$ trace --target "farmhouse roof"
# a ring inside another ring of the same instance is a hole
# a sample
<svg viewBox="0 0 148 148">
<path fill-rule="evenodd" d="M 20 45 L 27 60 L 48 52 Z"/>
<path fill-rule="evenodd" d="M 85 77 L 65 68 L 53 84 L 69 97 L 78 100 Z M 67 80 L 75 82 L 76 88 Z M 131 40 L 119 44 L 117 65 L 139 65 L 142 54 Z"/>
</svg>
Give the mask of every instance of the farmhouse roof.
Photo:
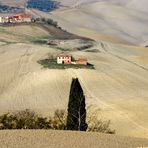
<svg viewBox="0 0 148 148">
<path fill-rule="evenodd" d="M 18 13 L 13 16 L 15 17 L 20 16 L 20 17 L 24 18 L 28 18 L 32 17 L 28 14 L 24 13 Z"/>
</svg>

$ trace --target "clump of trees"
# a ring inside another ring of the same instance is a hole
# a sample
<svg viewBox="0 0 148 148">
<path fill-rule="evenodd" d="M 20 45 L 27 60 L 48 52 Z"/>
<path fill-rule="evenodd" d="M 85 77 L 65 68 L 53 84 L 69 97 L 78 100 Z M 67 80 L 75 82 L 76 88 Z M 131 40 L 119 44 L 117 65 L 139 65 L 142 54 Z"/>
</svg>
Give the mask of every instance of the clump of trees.
<svg viewBox="0 0 148 148">
<path fill-rule="evenodd" d="M 59 27 L 57 21 L 52 20 L 54 19 L 48 18 L 40 17 L 42 18 L 36 18 L 35 17 L 34 22 L 42 23 L 54 26 L 55 27 L 61 29 L 61 27 Z"/>
<path fill-rule="evenodd" d="M 0 116 L 0 130 L 5 129 L 50 129 L 61 130 L 65 130 L 66 128 L 66 119 L 65 115 L 66 115 L 64 110 L 56 110 L 54 114 L 54 116 L 47 118 L 40 116 L 33 111 L 26 109 L 26 110 L 13 113 L 8 113 Z"/>
<path fill-rule="evenodd" d="M 85 105 L 86 107 L 85 100 L 85 96 L 83 92 L 83 90 L 78 79 L 79 78 L 73 78 L 72 80 L 70 92 L 69 98 L 68 109 L 67 122 L 66 126 L 67 130 L 85 131 L 92 132 L 98 132 L 111 134 L 115 134 L 115 130 L 113 130 L 110 128 L 110 124 L 111 124 L 110 120 L 102 121 L 104 120 L 98 119 L 96 110 L 95 109 L 93 113 L 91 110 L 93 109 L 89 108 L 87 110 L 87 124 L 86 121 L 86 112 Z"/>
<path fill-rule="evenodd" d="M 14 113 L 8 113 L 0 116 L 0 130 L 11 129 L 43 129 L 62 130 L 78 130 L 76 129 L 72 129 L 70 126 L 68 129 L 67 124 L 67 112 L 64 110 L 56 110 L 53 116 L 51 116 L 47 118 L 40 116 L 34 112 L 30 110 L 26 109 L 28 110 L 21 111 Z M 110 127 L 111 123 L 110 120 L 102 121 L 104 120 L 98 119 L 92 114 L 90 114 L 87 121 L 88 126 L 86 131 L 89 132 L 97 132 L 111 134 L 115 134 L 115 130 L 112 130 Z"/>
<path fill-rule="evenodd" d="M 58 27 L 58 23 L 55 21 L 49 18 L 45 19 L 47 18 L 41 18 L 41 21 L 50 25 L 55 26 L 53 27 Z"/>
<path fill-rule="evenodd" d="M 86 131 L 87 129 L 86 116 L 85 101 L 85 97 L 81 86 L 79 82 L 78 78 L 74 79 L 72 81 L 70 93 L 69 100 L 68 108 L 67 125 L 67 129 L 69 130 Z"/>
<path fill-rule="evenodd" d="M 90 110 L 88 107 L 87 114 L 87 119 L 86 121 L 85 96 L 83 90 L 78 79 L 79 78 L 75 78 L 73 79 L 72 80 L 71 87 L 69 96 L 69 100 L 68 107 L 67 111 L 63 110 L 55 110 L 54 115 L 47 118 L 41 116 L 37 114 L 33 111 L 29 110 L 20 111 L 12 113 L 8 113 L 0 116 L 0 130 L 7 129 L 43 129 L 64 130 L 72 130 L 79 131 L 98 132 L 111 134 L 115 134 L 115 130 L 110 129 L 110 122 L 109 120 L 105 121 L 98 119 L 96 112 L 97 111 L 91 112 L 88 111 Z"/>
<path fill-rule="evenodd" d="M 50 129 L 51 127 L 50 123 L 51 121 L 46 118 L 41 117 L 39 116 L 34 112 L 27 109 L 28 110 L 21 111 L 14 113 L 8 113 L 1 116 L 0 117 L 0 129 Z"/>
<path fill-rule="evenodd" d="M 57 28 L 61 29 L 61 27 L 59 27 L 57 22 L 52 19 L 48 18 L 43 18 L 45 17 L 41 18 L 37 18 L 33 21 L 46 24 L 51 25 Z"/>
<path fill-rule="evenodd" d="M 101 111 L 100 109 L 94 109 L 90 107 L 88 107 L 87 110 L 87 120 L 88 126 L 87 131 L 90 132 L 97 132 L 111 134 L 115 134 L 115 129 L 114 131 L 111 127 L 111 121 L 109 120 L 104 120 L 100 118 L 98 118 L 99 115 Z"/>
</svg>

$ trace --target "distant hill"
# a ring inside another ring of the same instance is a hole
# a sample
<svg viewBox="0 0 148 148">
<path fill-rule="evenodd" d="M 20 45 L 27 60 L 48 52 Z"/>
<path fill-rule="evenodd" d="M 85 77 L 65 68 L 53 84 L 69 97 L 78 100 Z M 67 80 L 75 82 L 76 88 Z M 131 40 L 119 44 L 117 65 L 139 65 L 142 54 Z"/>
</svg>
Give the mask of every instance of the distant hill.
<svg viewBox="0 0 148 148">
<path fill-rule="evenodd" d="M 140 44 L 140 45 L 148 41 L 148 32 L 147 28 L 148 24 L 148 16 L 147 18 L 148 12 L 147 5 L 148 1 L 146 0 L 139 1 L 137 0 L 131 0 L 127 1 L 123 0 L 89 0 L 80 0 L 76 2 L 71 0 L 72 1 L 64 0 L 58 0 L 65 6 L 64 10 L 53 13 L 54 18 L 62 25 L 62 27 L 67 29 L 72 32 L 76 32 L 80 34 L 80 30 L 84 32 L 82 34 L 88 35 L 90 37 L 92 33 L 96 36 L 99 34 L 108 35 L 118 39 L 120 39 L 129 43 L 136 44 Z"/>
<path fill-rule="evenodd" d="M 121 6 L 127 7 L 133 9 L 137 9 L 135 10 L 141 11 L 148 12 L 147 5 L 148 5 L 148 1 L 146 0 L 127 0 L 129 1 L 125 0 L 76 0 L 78 1 L 72 0 L 56 0 L 58 1 L 65 6 L 74 6 L 88 4 L 96 2 L 105 2 L 117 4 Z"/>
</svg>

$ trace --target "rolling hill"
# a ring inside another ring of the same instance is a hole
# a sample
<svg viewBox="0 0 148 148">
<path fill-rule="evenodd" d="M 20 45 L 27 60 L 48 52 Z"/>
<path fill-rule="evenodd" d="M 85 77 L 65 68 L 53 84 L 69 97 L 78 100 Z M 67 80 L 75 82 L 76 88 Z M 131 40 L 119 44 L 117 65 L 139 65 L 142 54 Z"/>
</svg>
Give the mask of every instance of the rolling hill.
<svg viewBox="0 0 148 148">
<path fill-rule="evenodd" d="M 144 45 L 148 40 L 148 33 L 147 29 L 148 21 L 147 15 L 148 11 L 147 6 L 148 3 L 147 0 L 128 0 L 130 1 L 122 0 L 80 0 L 76 1 L 72 0 L 57 0 L 61 5 L 60 9 L 53 11 L 52 15 L 38 11 L 35 14 L 38 16 L 42 16 L 51 17 L 58 21 L 60 25 L 65 29 L 73 33 L 90 37 L 95 39 L 101 40 L 105 40 L 105 38 L 112 42 L 117 42 L 129 44 Z M 3 1 L 5 0 L 0 0 L 1 4 L 13 5 L 13 4 L 19 7 L 24 7 L 26 4 L 26 0 L 22 0 L 20 1 L 16 0 L 10 1 L 11 0 Z"/>
<path fill-rule="evenodd" d="M 115 39 L 124 41 L 128 43 L 141 45 L 142 44 L 148 41 L 148 37 L 147 27 L 148 23 L 147 12 L 147 1 L 136 1 L 132 0 L 134 1 L 127 1 L 129 2 L 121 1 L 97 1 L 93 2 L 87 1 L 80 1 L 80 4 L 75 3 L 75 7 L 62 9 L 61 11 L 59 10 L 55 12 L 53 12 L 53 18 L 58 20 L 58 21 L 62 27 L 67 29 L 71 32 L 94 37 L 98 37 L 98 40 L 101 39 L 101 35 L 105 35 L 111 37 Z M 74 6 L 71 3 L 70 6 Z"/>
<path fill-rule="evenodd" d="M 133 0 L 126 1 L 118 0 L 105 1 L 96 0 L 90 1 L 86 0 L 77 2 L 68 0 L 61 0 L 62 7 L 61 8 L 50 13 L 41 12 L 37 10 L 29 9 L 27 11 L 36 15 L 57 20 L 60 26 L 68 31 L 81 36 L 88 37 L 95 40 L 94 47 L 90 49 L 93 52 L 79 51 L 68 51 L 76 58 L 80 57 L 87 58 L 90 63 L 94 64 L 96 70 L 76 69 L 59 70 L 47 69 L 43 69 L 43 67 L 37 63 L 38 60 L 47 58 L 50 55 L 56 55 L 62 52 L 61 51 L 43 44 L 34 44 L 31 39 L 41 39 L 57 33 L 52 31 L 52 34 L 42 27 L 36 26 L 28 26 L 0 27 L 0 97 L 0 113 L 26 109 L 30 109 L 47 116 L 57 109 L 66 109 L 68 101 L 69 90 L 72 77 L 78 77 L 85 92 L 87 106 L 94 110 L 98 110 L 98 118 L 106 120 L 111 120 L 112 124 L 112 128 L 116 130 L 117 135 L 131 136 L 138 137 L 148 138 L 148 117 L 147 119 L 148 110 L 148 49 L 140 46 L 141 45 L 145 45 L 148 41 L 148 32 L 147 27 L 148 23 L 147 12 L 147 1 L 142 0 L 139 5 L 139 1 Z M 0 2 L 6 3 L 10 5 L 19 2 L 17 1 L 1 1 Z M 19 6 L 24 6 L 24 1 L 20 1 Z"/>
<path fill-rule="evenodd" d="M 35 26 L 30 26 L 18 26 L 1 28 L 1 32 L 5 38 L 0 38 L 1 42 L 0 47 L 0 72 L 1 76 L 0 81 L 0 113 L 11 111 L 22 110 L 27 108 L 35 111 L 46 116 L 47 116 L 57 109 L 66 109 L 68 101 L 69 90 L 72 77 L 78 77 L 85 92 L 87 107 L 93 106 L 90 108 L 94 110 L 99 110 L 98 117 L 107 120 L 111 120 L 113 129 L 115 129 L 117 134 L 121 135 L 141 137 L 148 137 L 147 133 L 148 129 L 148 121 L 147 116 L 148 110 L 147 95 L 148 83 L 147 79 L 148 69 L 148 52 L 146 48 L 116 44 L 105 42 L 96 42 L 91 50 L 95 49 L 99 52 L 73 51 L 69 51 L 75 58 L 82 57 L 87 58 L 90 63 L 94 64 L 96 70 L 78 69 L 71 69 L 63 70 L 43 69 L 42 66 L 37 63 L 38 60 L 46 58 L 50 55 L 56 55 L 62 52 L 46 45 L 34 44 L 27 39 L 37 38 L 44 38 L 45 35 L 51 34 L 42 28 Z M 12 36 L 7 36 L 11 32 L 16 34 Z M 7 39 L 10 42 L 6 42 Z"/>
</svg>

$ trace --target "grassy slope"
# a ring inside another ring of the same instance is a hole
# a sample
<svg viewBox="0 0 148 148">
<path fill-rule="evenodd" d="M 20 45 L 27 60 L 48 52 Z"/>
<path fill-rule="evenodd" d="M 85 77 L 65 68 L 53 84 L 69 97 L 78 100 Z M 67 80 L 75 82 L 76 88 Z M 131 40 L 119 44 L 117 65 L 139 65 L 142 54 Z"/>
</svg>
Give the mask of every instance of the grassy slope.
<svg viewBox="0 0 148 148">
<path fill-rule="evenodd" d="M 49 37 L 49 32 L 39 26 L 35 25 L 33 26 L 25 25 L 22 25 L 18 26 L 4 27 L 0 26 L 0 34 L 1 32 L 0 40 L 6 42 L 28 42 L 36 39 L 45 38 Z"/>
<path fill-rule="evenodd" d="M 90 63 L 94 64 L 96 70 L 89 70 L 83 69 L 75 70 L 71 69 L 63 70 L 53 70 L 43 69 L 37 62 L 38 60 L 46 58 L 48 54 L 55 55 L 61 52 L 43 45 L 36 45 L 29 42 L 25 43 L 8 44 L 4 45 L 1 42 L 0 49 L 0 75 L 1 73 L 0 82 L 0 113 L 6 112 L 9 110 L 20 110 L 28 108 L 36 111 L 46 116 L 56 109 L 66 108 L 68 101 L 69 89 L 72 77 L 78 77 L 82 85 L 85 92 L 87 106 L 93 105 L 92 106 L 97 109 L 102 109 L 98 112 L 98 116 L 106 119 L 110 119 L 112 122 L 113 129 L 116 129 L 116 133 L 120 135 L 127 135 L 141 137 L 148 137 L 148 120 L 147 116 L 148 112 L 148 105 L 147 101 L 148 95 L 148 83 L 147 79 L 148 73 L 148 53 L 147 49 L 121 45 L 104 42 L 98 42 L 95 47 L 99 52 L 95 53 L 94 52 L 74 51 L 71 54 L 75 57 L 86 57 Z M 46 31 L 39 28 L 37 30 L 35 25 L 32 29 L 27 32 L 35 36 L 47 33 Z M 26 36 L 27 30 L 24 35 L 25 26 L 23 32 L 19 27 L 15 29 L 17 34 L 21 34 L 22 42 Z M 18 35 L 13 36 L 14 40 L 18 40 Z M 10 40 L 12 36 L 7 36 L 6 39 Z M 5 31 L 9 31 L 13 28 L 9 28 Z"/>
</svg>

